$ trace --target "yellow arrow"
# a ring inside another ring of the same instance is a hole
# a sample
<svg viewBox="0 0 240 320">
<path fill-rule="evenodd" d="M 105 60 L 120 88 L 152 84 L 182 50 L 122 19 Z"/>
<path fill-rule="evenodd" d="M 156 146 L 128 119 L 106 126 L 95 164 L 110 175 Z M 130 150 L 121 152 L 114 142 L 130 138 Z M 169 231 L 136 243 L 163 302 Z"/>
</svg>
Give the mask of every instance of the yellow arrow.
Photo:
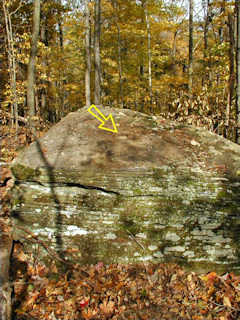
<svg viewBox="0 0 240 320">
<path fill-rule="evenodd" d="M 93 104 L 88 108 L 88 110 L 87 111 L 99 120 L 101 123 L 98 128 L 109 131 L 117 133 L 118 132 L 114 121 L 111 113 L 108 117 L 106 117 L 104 116 L 97 107 Z M 110 119 L 111 121 L 111 125 L 112 125 L 114 129 L 111 129 L 104 126 Z M 92 111 L 93 108 L 97 113 L 97 114 Z"/>
</svg>

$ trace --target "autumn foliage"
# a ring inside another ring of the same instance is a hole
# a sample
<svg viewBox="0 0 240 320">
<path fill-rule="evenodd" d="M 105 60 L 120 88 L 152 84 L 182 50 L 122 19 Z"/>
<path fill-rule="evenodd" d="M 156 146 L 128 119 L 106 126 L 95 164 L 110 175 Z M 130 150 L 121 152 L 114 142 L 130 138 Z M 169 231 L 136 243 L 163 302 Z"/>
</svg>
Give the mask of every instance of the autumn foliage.
<svg viewBox="0 0 240 320">
<path fill-rule="evenodd" d="M 103 104 L 117 107 L 121 106 L 142 112 L 158 114 L 184 122 L 204 127 L 223 135 L 234 141 L 236 137 L 236 108 L 235 104 L 236 72 L 235 60 L 236 56 L 236 24 L 235 3 L 228 1 L 199 1 L 194 4 L 193 37 L 193 67 L 191 93 L 189 90 L 189 59 L 188 55 L 189 35 L 188 1 L 146 0 L 117 0 L 112 1 L 101 0 L 101 96 Z M 35 88 L 36 120 L 57 122 L 68 113 L 76 110 L 85 105 L 85 89 L 84 4 L 79 1 L 43 1 L 41 7 L 41 21 L 35 77 L 36 79 Z M 19 7 L 19 1 L 4 0 L 11 19 L 13 32 L 12 49 L 16 64 L 16 97 L 14 97 L 9 72 L 9 52 L 4 14 L 1 18 L 2 25 L 1 31 L 6 49 L 1 51 L 2 67 L 1 95 L 4 114 L 13 112 L 13 103 L 17 104 L 19 116 L 27 117 L 29 112 L 26 107 L 27 74 L 33 13 L 33 1 L 22 0 Z M 93 48 L 94 18 L 94 1 L 90 1 L 90 10 L 91 48 Z M 94 53 L 91 49 L 91 101 L 94 102 Z M 149 56 L 151 68 L 151 89 L 149 85 Z M 148 18 L 148 28 L 146 18 L 146 11 Z"/>
<path fill-rule="evenodd" d="M 103 104 L 115 107 L 123 106 L 132 110 L 159 115 L 182 122 L 204 127 L 235 141 L 237 124 L 235 102 L 236 74 L 236 29 L 235 2 L 221 0 L 201 1 L 201 7 L 194 8 L 194 40 L 192 86 L 189 92 L 189 77 L 188 50 L 189 36 L 188 1 L 132 0 L 101 0 L 101 92 Z M 203 320 L 207 319 L 224 320 L 240 319 L 240 277 L 230 272 L 220 276 L 214 271 L 201 275 L 186 271 L 174 264 L 105 265 L 101 262 L 91 266 L 69 265 L 58 266 L 59 262 L 52 261 L 49 268 L 36 257 L 25 252 L 20 241 L 14 247 L 12 258 L 13 308 L 15 319 L 49 320 L 112 319 L 118 320 L 175 319 Z M 84 8 L 81 1 L 41 1 L 41 21 L 35 72 L 35 97 L 37 131 L 39 135 L 70 112 L 81 108 L 85 103 L 85 85 Z M 27 124 L 29 114 L 26 101 L 27 77 L 33 14 L 33 1 L 2 0 L 4 11 L 1 17 L 1 97 L 2 107 L 1 120 L 2 151 L 1 162 L 11 162 L 18 152 L 34 139 Z M 11 196 L 4 188 L 0 199 L 4 205 L 2 213 L 3 218 L 9 217 L 9 203 Z M 3 188 L 11 184 L 11 174 L 8 167 L 2 169 L 1 184 Z M 93 44 L 94 2 L 90 0 L 91 47 Z M 151 65 L 152 89 L 149 88 L 149 51 L 151 51 Z M 11 228 L 1 222 L 1 229 L 8 233 Z M 94 88 L 94 67 L 91 73 L 91 87 Z M 119 61 L 121 55 L 121 82 L 119 72 Z M 146 25 L 146 7 L 149 21 Z M 95 58 L 91 51 L 91 64 Z M 16 121 L 20 127 L 16 130 Z"/>
<path fill-rule="evenodd" d="M 227 273 L 221 276 L 217 275 L 215 271 L 200 275 L 193 272 L 186 272 L 175 264 L 155 264 L 125 265 L 119 264 L 105 265 L 101 262 L 91 266 L 82 266 L 75 264 L 64 273 L 57 267 L 55 262 L 48 268 L 24 252 L 21 245 L 15 245 L 13 256 L 15 260 L 14 278 L 14 289 L 15 311 L 18 319 L 61 319 L 68 320 L 93 319 L 135 319 L 193 319 L 197 320 L 212 319 L 227 320 L 236 319 L 240 312 L 240 277 L 232 273 Z"/>
</svg>

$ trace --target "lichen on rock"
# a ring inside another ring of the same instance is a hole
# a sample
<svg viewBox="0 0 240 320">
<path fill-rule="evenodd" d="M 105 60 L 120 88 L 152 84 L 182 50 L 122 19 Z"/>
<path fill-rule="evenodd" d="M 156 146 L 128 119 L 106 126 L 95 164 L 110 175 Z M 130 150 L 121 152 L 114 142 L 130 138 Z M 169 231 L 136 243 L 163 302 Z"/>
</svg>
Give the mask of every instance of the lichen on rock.
<svg viewBox="0 0 240 320">
<path fill-rule="evenodd" d="M 19 191 L 23 194 L 22 203 L 16 202 L 13 208 L 17 223 L 36 226 L 34 231 L 51 229 L 52 240 L 61 235 L 64 248 L 79 243 L 82 247 L 82 261 L 90 263 L 98 261 L 115 262 L 137 261 L 136 252 L 142 249 L 129 237 L 128 230 L 147 248 L 158 248 L 157 252 L 147 249 L 139 255 L 151 256 L 153 260 L 174 259 L 188 263 L 206 261 L 223 266 L 226 261 L 229 266 L 239 265 L 240 229 L 240 180 L 238 175 L 240 168 L 240 147 L 216 135 L 202 129 L 180 124 L 158 117 L 153 117 L 129 110 L 101 107 L 101 112 L 107 116 L 111 113 L 117 126 L 118 133 L 98 129 L 99 123 L 85 108 L 69 114 L 37 141 L 31 144 L 14 162 L 12 170 L 17 181 L 15 197 L 20 198 Z M 67 228 L 73 225 L 87 233 L 72 233 Z"/>
</svg>

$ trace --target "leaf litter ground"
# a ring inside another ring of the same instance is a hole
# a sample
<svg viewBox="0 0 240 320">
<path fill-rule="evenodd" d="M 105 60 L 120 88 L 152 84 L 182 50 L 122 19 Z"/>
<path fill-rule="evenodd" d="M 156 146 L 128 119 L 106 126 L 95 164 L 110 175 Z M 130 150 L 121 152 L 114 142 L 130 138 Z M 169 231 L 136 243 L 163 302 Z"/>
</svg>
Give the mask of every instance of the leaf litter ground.
<svg viewBox="0 0 240 320">
<path fill-rule="evenodd" d="M 221 276 L 214 271 L 200 275 L 193 272 L 186 272 L 179 265 L 170 263 L 154 264 L 125 265 L 119 264 L 105 265 L 101 262 L 95 265 L 87 266 L 73 265 L 63 272 L 53 261 L 49 268 L 31 255 L 24 252 L 23 247 L 20 243 L 15 245 L 13 255 L 14 264 L 13 275 L 14 299 L 15 319 L 49 319 L 53 320 L 102 319 L 130 320 L 141 319 L 194 319 L 198 320 L 205 319 L 213 319 L 224 320 L 240 318 L 240 277 L 232 273 L 228 273 Z"/>
</svg>

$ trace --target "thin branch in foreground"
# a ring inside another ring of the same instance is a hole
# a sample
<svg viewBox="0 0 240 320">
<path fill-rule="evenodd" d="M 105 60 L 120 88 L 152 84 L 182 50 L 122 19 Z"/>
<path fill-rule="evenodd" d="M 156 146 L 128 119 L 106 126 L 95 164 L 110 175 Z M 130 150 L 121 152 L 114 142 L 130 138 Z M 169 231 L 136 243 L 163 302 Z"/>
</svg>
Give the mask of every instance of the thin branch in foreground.
<svg viewBox="0 0 240 320">
<path fill-rule="evenodd" d="M 145 251 L 146 251 L 145 247 L 141 244 L 129 230 L 126 230 L 127 232 L 134 241 Z"/>
<path fill-rule="evenodd" d="M 228 308 L 232 310 L 240 312 L 240 309 L 233 307 L 224 305 L 211 301 L 209 302 L 217 306 L 219 306 L 223 308 Z"/>
<path fill-rule="evenodd" d="M 146 251 L 145 247 L 141 244 L 129 230 L 126 230 L 127 232 L 134 241 L 145 251 Z M 144 260 L 144 257 L 142 256 L 143 265 L 144 265 L 146 273 L 146 275 L 148 279 L 150 285 L 152 286 L 153 284 L 148 274 L 148 267 Z"/>
<path fill-rule="evenodd" d="M 45 244 L 45 242 L 40 239 L 34 234 L 32 233 L 28 230 L 22 227 L 18 227 L 20 226 L 16 227 L 21 230 L 22 230 L 27 233 L 34 239 L 35 239 L 36 242 L 43 246 L 46 251 L 54 258 L 59 261 L 64 263 L 70 266 L 72 266 L 74 265 L 64 260 L 55 252 L 49 247 Z"/>
</svg>

